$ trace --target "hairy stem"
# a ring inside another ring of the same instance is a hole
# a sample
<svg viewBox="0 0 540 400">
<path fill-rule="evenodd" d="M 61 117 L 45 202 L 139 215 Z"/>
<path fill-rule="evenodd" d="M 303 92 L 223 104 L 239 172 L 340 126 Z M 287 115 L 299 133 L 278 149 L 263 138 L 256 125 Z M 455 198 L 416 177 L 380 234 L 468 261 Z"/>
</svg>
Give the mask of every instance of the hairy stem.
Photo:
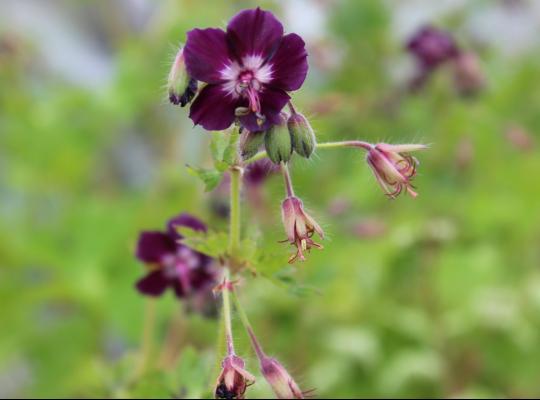
<svg viewBox="0 0 540 400">
<path fill-rule="evenodd" d="M 241 225 L 240 204 L 241 178 L 241 168 L 236 166 L 231 168 L 230 172 L 231 176 L 230 189 L 230 220 L 229 243 L 229 252 L 232 257 L 237 253 L 240 242 Z"/>
<path fill-rule="evenodd" d="M 295 108 L 292 102 L 290 101 L 289 100 L 288 105 L 289 109 L 291 113 L 291 114 L 295 114 L 297 113 Z"/>
<path fill-rule="evenodd" d="M 225 268 L 224 279 L 225 286 L 222 291 L 223 309 L 223 315 L 225 331 L 227 350 L 227 355 L 235 355 L 232 329 L 231 305 L 230 298 L 230 292 L 227 286 L 229 285 L 230 273 L 228 268 Z"/>
<path fill-rule="evenodd" d="M 280 165 L 281 171 L 285 182 L 286 192 L 288 197 L 293 197 L 294 195 L 294 190 L 291 179 L 289 169 L 287 164 L 282 162 Z"/>
<path fill-rule="evenodd" d="M 317 150 L 329 149 L 350 147 L 355 148 L 361 148 L 368 151 L 373 147 L 370 143 L 358 140 L 349 140 L 347 141 L 339 141 L 318 143 L 316 147 Z M 267 157 L 266 151 L 261 151 L 256 154 L 252 157 L 244 162 L 246 165 L 254 162 L 258 161 Z"/>
<path fill-rule="evenodd" d="M 140 357 L 138 365 L 135 372 L 135 377 L 141 377 L 146 373 L 149 363 L 152 357 L 154 342 L 154 337 L 156 318 L 156 303 L 155 299 L 146 299 L 144 309 L 144 314 L 143 329 L 141 341 Z"/>
<path fill-rule="evenodd" d="M 244 327 L 247 332 L 251 342 L 253 349 L 257 355 L 260 360 L 266 356 L 254 333 L 254 331 L 244 310 L 241 304 L 234 288 L 231 288 L 232 298 L 235 305 L 236 310 Z"/>
</svg>

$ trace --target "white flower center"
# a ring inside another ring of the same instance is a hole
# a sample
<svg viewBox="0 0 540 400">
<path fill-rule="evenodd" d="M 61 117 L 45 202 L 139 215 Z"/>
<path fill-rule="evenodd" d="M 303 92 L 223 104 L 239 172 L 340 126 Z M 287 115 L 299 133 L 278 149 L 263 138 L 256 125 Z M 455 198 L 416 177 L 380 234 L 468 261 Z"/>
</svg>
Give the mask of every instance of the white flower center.
<svg viewBox="0 0 540 400">
<path fill-rule="evenodd" d="M 242 65 L 235 61 L 228 65 L 220 72 L 222 78 L 225 82 L 222 87 L 226 93 L 236 99 L 242 97 L 248 99 L 250 111 L 257 113 L 260 112 L 260 106 L 259 93 L 262 89 L 262 85 L 270 82 L 273 74 L 272 65 L 268 64 L 264 64 L 264 59 L 259 55 L 252 55 L 242 58 Z"/>
</svg>

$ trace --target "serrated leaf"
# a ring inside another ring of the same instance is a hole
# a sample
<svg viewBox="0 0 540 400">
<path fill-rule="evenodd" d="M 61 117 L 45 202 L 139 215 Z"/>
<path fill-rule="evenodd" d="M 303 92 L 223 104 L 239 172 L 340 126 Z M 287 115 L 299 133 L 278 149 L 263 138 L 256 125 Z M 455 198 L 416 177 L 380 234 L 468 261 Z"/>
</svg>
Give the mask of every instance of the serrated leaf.
<svg viewBox="0 0 540 400">
<path fill-rule="evenodd" d="M 189 228 L 183 227 L 179 227 L 178 232 L 183 236 L 182 243 L 202 253 L 215 258 L 222 256 L 227 253 L 228 245 L 228 237 L 226 233 L 222 232 L 207 232 L 195 231 Z"/>
<path fill-rule="evenodd" d="M 236 130 L 233 130 L 229 135 L 228 146 L 224 149 L 223 156 L 223 160 L 228 166 L 233 165 L 236 161 L 238 151 L 237 144 L 240 136 Z"/>
<path fill-rule="evenodd" d="M 221 132 L 216 132 L 211 134 L 210 149 L 212 157 L 214 161 L 223 161 L 223 155 L 228 144 L 229 143 L 229 139 L 225 133 Z"/>
<path fill-rule="evenodd" d="M 237 144 L 240 136 L 236 129 L 231 132 L 224 133 L 222 132 L 212 134 L 210 148 L 216 169 L 223 171 L 236 162 L 237 154 Z"/>
<path fill-rule="evenodd" d="M 215 169 L 206 169 L 197 167 L 193 167 L 188 165 L 187 167 L 188 171 L 191 175 L 195 176 L 202 180 L 205 185 L 205 191 L 210 191 L 216 188 L 220 182 L 223 176 L 223 172 Z"/>
</svg>

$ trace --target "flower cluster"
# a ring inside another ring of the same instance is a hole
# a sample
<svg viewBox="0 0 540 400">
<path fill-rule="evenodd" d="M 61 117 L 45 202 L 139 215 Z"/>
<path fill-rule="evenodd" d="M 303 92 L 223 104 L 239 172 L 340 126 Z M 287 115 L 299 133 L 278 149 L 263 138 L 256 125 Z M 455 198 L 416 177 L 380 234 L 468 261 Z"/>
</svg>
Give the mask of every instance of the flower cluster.
<svg viewBox="0 0 540 400">
<path fill-rule="evenodd" d="M 240 207 L 242 174 L 247 199 L 258 199 L 255 195 L 269 173 L 281 171 L 285 183 L 286 195 L 281 204 L 282 221 L 286 235 L 285 241 L 296 248 L 288 262 L 304 261 L 312 248 L 323 249 L 314 239 L 315 235 L 324 240 L 323 228 L 306 211 L 302 200 L 295 193 L 289 168 L 294 155 L 309 159 L 317 149 L 334 148 L 355 148 L 366 152 L 366 160 L 383 192 L 390 198 L 395 198 L 403 191 L 416 198 L 417 194 L 412 184 L 419 162 L 409 153 L 427 148 L 419 144 L 393 145 L 384 143 L 372 144 L 357 140 L 338 142 L 317 143 L 314 130 L 306 117 L 295 109 L 289 93 L 301 88 L 308 72 L 307 53 L 303 39 L 295 33 L 285 34 L 283 26 L 271 12 L 255 8 L 241 11 L 231 19 L 224 30 L 216 28 L 194 29 L 188 32 L 185 46 L 178 51 L 168 78 L 168 91 L 170 102 L 184 106 L 190 104 L 189 116 L 194 123 L 212 131 L 225 131 L 234 124 L 235 128 L 226 133 L 228 146 L 223 152 L 228 154 L 221 159 L 216 156 L 216 169 L 208 174 L 223 181 L 214 194 L 229 194 L 231 207 L 224 209 L 231 222 L 227 249 L 209 253 L 219 259 L 222 268 L 218 268 L 212 258 L 184 244 L 180 228 L 206 232 L 206 226 L 198 219 L 186 213 L 169 220 L 165 231 L 147 231 L 140 234 L 136 256 L 148 266 L 148 273 L 135 285 L 142 294 L 155 297 L 162 295 L 169 287 L 178 298 L 188 300 L 213 293 L 222 297 L 224 328 L 227 352 L 222 361 L 214 392 L 215 398 L 232 399 L 244 398 L 248 387 L 255 382 L 255 377 L 247 371 L 245 361 L 235 354 L 231 318 L 231 296 L 259 361 L 260 371 L 278 398 L 303 398 L 307 396 L 280 362 L 264 353 L 242 308 L 235 291 L 235 281 L 230 280 L 231 275 L 240 272 L 250 261 L 242 252 Z M 416 58 L 424 79 L 441 65 L 450 61 L 461 66 L 455 78 L 471 89 L 474 85 L 470 72 L 475 70 L 474 62 L 465 58 L 450 36 L 433 28 L 425 28 L 408 43 L 408 49 Z M 230 190 L 224 189 L 224 183 L 230 183 Z"/>
</svg>

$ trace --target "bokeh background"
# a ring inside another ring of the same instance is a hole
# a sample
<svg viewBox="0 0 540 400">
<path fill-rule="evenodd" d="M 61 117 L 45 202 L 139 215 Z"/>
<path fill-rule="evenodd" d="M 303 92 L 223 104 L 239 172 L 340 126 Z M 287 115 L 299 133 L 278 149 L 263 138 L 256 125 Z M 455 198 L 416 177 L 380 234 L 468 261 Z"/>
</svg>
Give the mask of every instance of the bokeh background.
<svg viewBox="0 0 540 400">
<path fill-rule="evenodd" d="M 133 289 L 134 282 L 145 272 L 132 253 L 140 229 L 160 229 L 168 218 L 184 210 L 196 214 L 216 230 L 226 229 L 226 198 L 221 190 L 206 194 L 201 183 L 186 171 L 185 164 L 209 166 L 208 134 L 192 125 L 185 110 L 168 104 L 164 87 L 169 66 L 186 31 L 194 27 L 221 26 L 240 9 L 260 5 L 279 14 L 287 30 L 301 34 L 308 43 L 311 69 L 304 88 L 293 96 L 296 104 L 311 118 L 320 141 L 354 138 L 375 141 L 431 143 L 431 150 L 419 155 L 418 198 L 389 201 L 381 192 L 358 150 L 326 150 L 308 161 L 295 159 L 292 172 L 298 193 L 329 234 L 323 252 L 314 252 L 305 264 L 286 266 L 288 249 L 275 242 L 283 236 L 278 213 L 283 189 L 280 177 L 270 177 L 253 198 L 246 197 L 244 220 L 260 243 L 285 261 L 244 280 L 241 297 L 265 348 L 288 367 L 304 389 L 315 388 L 319 397 L 540 397 L 540 156 L 538 149 L 540 122 L 540 3 L 532 0 L 441 1 L 303 0 L 279 1 L 174 1 L 118 0 L 111 1 L 1 0 L 0 5 L 0 397 L 208 397 L 215 374 L 218 321 L 188 312 L 169 294 L 151 305 Z M 416 63 L 403 47 L 410 36 L 426 23 L 449 31 L 461 47 L 477 55 L 485 84 L 472 96 L 457 92 L 450 68 L 440 67 L 420 90 L 407 90 Z M 154 339 L 155 367 L 133 380 L 144 334 L 144 312 L 156 307 Z M 251 372 L 258 367 L 240 325 L 235 321 L 236 340 Z M 258 372 L 259 380 L 248 392 L 251 397 L 265 397 L 271 392 Z"/>
</svg>

